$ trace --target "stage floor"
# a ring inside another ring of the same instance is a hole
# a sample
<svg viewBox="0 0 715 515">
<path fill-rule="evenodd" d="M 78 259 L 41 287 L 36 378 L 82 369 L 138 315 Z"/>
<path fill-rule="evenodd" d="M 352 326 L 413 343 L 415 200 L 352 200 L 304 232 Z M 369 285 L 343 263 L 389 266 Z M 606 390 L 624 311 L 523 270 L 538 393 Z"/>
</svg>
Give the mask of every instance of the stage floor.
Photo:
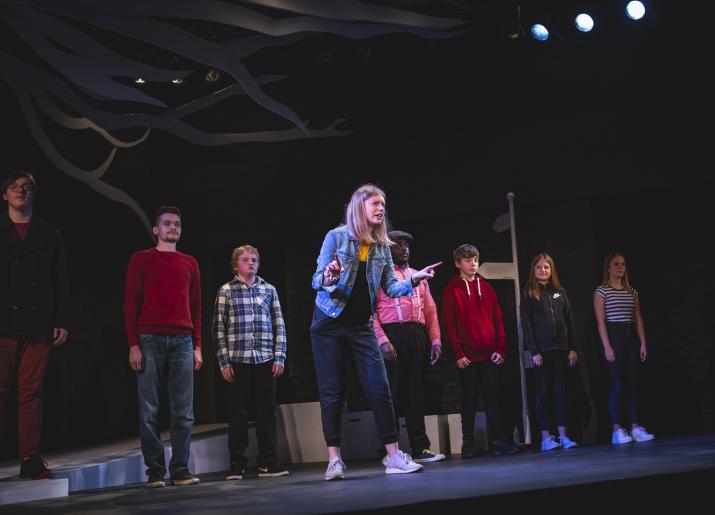
<svg viewBox="0 0 715 515">
<path fill-rule="evenodd" d="M 0 513 L 35 513 L 39 514 L 100 513 L 109 515 L 123 513 L 171 514 L 184 513 L 228 514 L 281 513 L 291 514 L 388 511 L 392 513 L 424 512 L 464 513 L 488 507 L 503 510 L 527 503 L 552 512 L 569 512 L 596 507 L 615 508 L 626 494 L 641 507 L 652 506 L 668 500 L 679 502 L 684 509 L 692 508 L 713 495 L 715 488 L 715 434 L 660 439 L 650 442 L 618 446 L 602 445 L 542 453 L 527 451 L 511 456 L 481 456 L 467 461 L 455 456 L 439 463 L 425 464 L 424 472 L 405 475 L 386 475 L 378 462 L 349 463 L 345 480 L 330 482 L 323 481 L 324 464 L 294 465 L 289 476 L 259 479 L 252 470 L 246 479 L 239 481 L 223 481 L 223 474 L 205 474 L 200 485 L 147 490 L 141 484 L 77 493 L 63 499 L 0 506 Z"/>
</svg>

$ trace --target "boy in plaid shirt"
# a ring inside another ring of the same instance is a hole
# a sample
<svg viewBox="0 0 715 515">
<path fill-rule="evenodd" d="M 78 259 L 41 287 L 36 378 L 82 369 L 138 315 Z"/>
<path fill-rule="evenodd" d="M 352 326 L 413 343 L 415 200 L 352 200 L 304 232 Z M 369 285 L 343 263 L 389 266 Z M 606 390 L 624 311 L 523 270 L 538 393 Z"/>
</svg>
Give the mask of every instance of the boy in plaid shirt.
<svg viewBox="0 0 715 515">
<path fill-rule="evenodd" d="M 245 453 L 248 443 L 248 433 L 247 429 L 249 402 L 254 398 L 256 408 L 255 425 L 258 447 L 258 477 L 284 476 L 289 472 L 277 465 L 274 382 L 283 374 L 286 351 L 285 325 L 276 288 L 257 275 L 260 260 L 258 249 L 248 244 L 234 249 L 231 259 L 231 267 L 235 275 L 234 279 L 220 287 L 216 299 L 213 323 L 213 332 L 217 347 L 217 355 L 222 376 L 228 382 L 228 444 L 230 456 L 230 470 L 226 480 L 242 479 L 245 475 L 246 460 Z"/>
</svg>

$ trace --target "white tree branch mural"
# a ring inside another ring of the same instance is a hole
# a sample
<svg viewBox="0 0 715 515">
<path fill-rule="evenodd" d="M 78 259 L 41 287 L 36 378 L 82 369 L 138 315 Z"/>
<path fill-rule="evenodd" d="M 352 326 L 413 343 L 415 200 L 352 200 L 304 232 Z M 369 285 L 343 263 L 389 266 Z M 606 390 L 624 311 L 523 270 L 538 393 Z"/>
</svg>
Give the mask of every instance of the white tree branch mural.
<svg viewBox="0 0 715 515">
<path fill-rule="evenodd" d="M 284 79 L 279 75 L 253 76 L 244 63 L 245 59 L 263 49 L 290 45 L 317 34 L 331 34 L 354 39 L 363 39 L 391 33 L 405 33 L 427 38 L 447 38 L 459 34 L 460 20 L 434 17 L 354 0 L 149 0 L 141 3 L 124 0 L 0 0 L 0 20 L 26 45 L 23 52 L 0 50 L 0 78 L 8 83 L 16 95 L 31 132 L 42 152 L 63 172 L 113 201 L 126 205 L 138 216 L 149 233 L 151 225 L 145 213 L 131 196 L 102 180 L 118 150 L 132 148 L 145 142 L 153 130 L 165 131 L 193 144 L 211 146 L 250 142 L 276 142 L 306 138 L 338 137 L 349 133 L 336 128 L 344 119 L 338 118 L 323 128 L 311 127 L 290 108 L 265 93 L 262 87 Z M 185 78 L 195 70 L 189 69 L 170 69 L 145 63 L 117 52 L 94 34 L 103 31 L 182 57 L 183 61 L 218 70 L 232 79 L 232 84 L 178 106 L 170 106 L 126 79 L 140 77 L 148 82 L 168 83 Z M 291 128 L 248 132 L 208 132 L 188 124 L 185 118 L 239 95 L 244 95 L 261 108 L 288 121 Z M 106 159 L 94 169 L 82 169 L 54 143 L 43 123 L 44 118 L 51 120 L 61 128 L 71 131 L 95 131 L 107 145 Z M 186 29 L 186 22 L 208 22 L 235 29 L 240 36 L 221 42 L 211 40 Z M 117 112 L 109 107 L 119 101 L 132 106 L 131 112 Z M 128 141 L 112 133 L 124 130 L 135 131 L 137 135 Z"/>
</svg>

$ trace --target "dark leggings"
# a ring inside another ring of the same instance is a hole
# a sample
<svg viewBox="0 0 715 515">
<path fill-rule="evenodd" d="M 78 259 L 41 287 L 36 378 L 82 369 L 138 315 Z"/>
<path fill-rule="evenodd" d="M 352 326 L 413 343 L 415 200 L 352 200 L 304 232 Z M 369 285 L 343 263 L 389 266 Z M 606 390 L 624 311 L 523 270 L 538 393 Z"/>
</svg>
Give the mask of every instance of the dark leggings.
<svg viewBox="0 0 715 515">
<path fill-rule="evenodd" d="M 568 367 L 568 351 L 554 350 L 541 353 L 543 360 L 542 366 L 534 367 L 536 383 L 536 411 L 541 431 L 549 431 L 549 399 L 553 393 L 554 418 L 557 426 L 566 426 L 567 401 L 566 396 L 566 383 Z"/>
<path fill-rule="evenodd" d="M 339 319 L 334 319 L 326 315 L 316 307 L 311 327 L 312 347 L 315 367 L 317 376 L 324 436 L 327 446 L 341 446 L 341 412 L 344 390 L 343 365 L 343 355 L 348 352 L 353 355 L 358 378 L 375 417 L 378 438 L 386 444 L 398 442 L 398 438 L 395 422 L 395 415 L 384 363 L 371 322 L 355 326 L 346 326 Z"/>
<path fill-rule="evenodd" d="M 640 361 L 640 344 L 637 337 L 635 323 L 623 323 L 607 322 L 607 329 L 610 343 L 615 353 L 615 361 L 608 363 L 611 381 L 608 401 L 611 424 L 620 424 L 621 418 L 621 400 L 623 395 L 627 397 L 629 422 L 633 424 L 638 422 L 638 411 L 637 394 L 638 372 Z"/>
</svg>

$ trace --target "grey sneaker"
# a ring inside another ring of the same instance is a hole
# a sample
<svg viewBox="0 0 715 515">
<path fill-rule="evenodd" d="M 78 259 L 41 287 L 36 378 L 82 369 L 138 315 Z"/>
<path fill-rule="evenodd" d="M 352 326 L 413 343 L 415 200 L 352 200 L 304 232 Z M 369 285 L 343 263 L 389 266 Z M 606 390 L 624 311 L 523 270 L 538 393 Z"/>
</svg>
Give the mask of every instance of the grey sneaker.
<svg viewBox="0 0 715 515">
<path fill-rule="evenodd" d="M 629 435 L 627 431 L 622 428 L 613 431 L 612 436 L 612 444 L 616 445 L 629 443 L 633 441 L 633 438 Z"/>
<path fill-rule="evenodd" d="M 641 426 L 638 426 L 632 429 L 631 434 L 632 438 L 637 442 L 643 442 L 652 440 L 656 437 L 647 431 L 645 427 Z"/>
<path fill-rule="evenodd" d="M 329 462 L 325 475 L 325 480 L 328 481 L 340 479 L 344 479 L 344 472 L 347 468 L 344 462 L 339 458 L 338 458 Z"/>
<path fill-rule="evenodd" d="M 578 446 L 578 444 L 570 439 L 568 436 L 562 436 L 564 437 L 559 437 L 560 444 L 563 449 L 568 449 L 573 448 Z"/>
<path fill-rule="evenodd" d="M 548 437 L 542 440 L 541 445 L 541 452 L 545 452 L 560 448 L 561 444 L 553 435 L 549 435 Z"/>
<path fill-rule="evenodd" d="M 387 459 L 385 474 L 403 474 L 415 472 L 422 470 L 423 466 L 414 462 L 410 455 L 403 452 L 403 451 L 399 451 L 395 454 Z"/>
</svg>

